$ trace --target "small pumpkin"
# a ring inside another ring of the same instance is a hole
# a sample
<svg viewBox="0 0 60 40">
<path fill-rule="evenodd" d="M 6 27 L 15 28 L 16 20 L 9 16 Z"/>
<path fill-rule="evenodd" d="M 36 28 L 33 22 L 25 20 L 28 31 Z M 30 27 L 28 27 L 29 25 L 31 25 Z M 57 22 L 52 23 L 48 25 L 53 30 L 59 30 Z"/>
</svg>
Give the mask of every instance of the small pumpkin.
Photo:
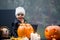
<svg viewBox="0 0 60 40">
<path fill-rule="evenodd" d="M 30 34 L 34 32 L 34 30 L 32 26 L 30 24 L 26 23 L 21 23 L 17 30 L 18 37 L 26 37 L 30 38 Z"/>
<path fill-rule="evenodd" d="M 52 38 L 59 39 L 60 37 L 60 27 L 56 25 L 51 25 L 53 26 L 47 26 L 45 29 L 45 37 L 48 39 L 54 39 Z"/>
<path fill-rule="evenodd" d="M 8 30 L 7 26 L 1 26 L 0 29 L 0 34 L 1 32 L 0 36 L 3 37 L 7 37 L 5 38 L 9 37 L 9 28 Z"/>
</svg>

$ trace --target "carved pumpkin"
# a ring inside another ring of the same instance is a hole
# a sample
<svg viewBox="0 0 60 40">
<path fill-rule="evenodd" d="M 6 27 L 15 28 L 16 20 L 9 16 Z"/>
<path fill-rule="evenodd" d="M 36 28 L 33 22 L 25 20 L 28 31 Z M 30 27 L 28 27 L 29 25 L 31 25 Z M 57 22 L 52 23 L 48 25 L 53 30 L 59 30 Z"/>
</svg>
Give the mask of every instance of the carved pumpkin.
<svg viewBox="0 0 60 40">
<path fill-rule="evenodd" d="M 52 39 L 60 39 L 60 27 L 56 25 L 51 25 L 53 26 L 47 26 L 45 30 L 45 36 L 46 38 L 51 40 Z"/>
<path fill-rule="evenodd" d="M 1 26 L 0 29 L 0 34 L 1 32 L 0 36 L 3 37 L 9 37 L 9 28 L 8 30 L 7 26 Z"/>
<path fill-rule="evenodd" d="M 30 38 L 30 34 L 35 31 L 33 29 L 33 28 L 30 24 L 24 23 L 20 24 L 20 25 L 17 30 L 18 37 L 26 37 Z"/>
</svg>

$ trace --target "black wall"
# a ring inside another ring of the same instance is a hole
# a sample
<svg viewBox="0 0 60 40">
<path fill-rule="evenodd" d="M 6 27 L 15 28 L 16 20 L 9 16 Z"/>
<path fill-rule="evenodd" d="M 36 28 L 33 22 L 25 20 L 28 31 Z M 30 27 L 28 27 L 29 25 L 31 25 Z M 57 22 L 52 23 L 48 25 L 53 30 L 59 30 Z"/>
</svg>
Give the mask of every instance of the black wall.
<svg viewBox="0 0 60 40">
<path fill-rule="evenodd" d="M 14 15 L 15 11 L 16 10 L 0 10 L 0 25 L 5 25 L 9 27 L 11 27 L 11 25 L 15 18 L 15 13 Z"/>
</svg>

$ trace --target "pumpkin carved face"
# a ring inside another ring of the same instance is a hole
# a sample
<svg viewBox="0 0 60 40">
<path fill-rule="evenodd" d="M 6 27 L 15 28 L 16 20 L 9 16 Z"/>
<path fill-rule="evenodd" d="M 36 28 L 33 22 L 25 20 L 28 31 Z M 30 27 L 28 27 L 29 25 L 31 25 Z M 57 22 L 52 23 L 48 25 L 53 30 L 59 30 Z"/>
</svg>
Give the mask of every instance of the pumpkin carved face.
<svg viewBox="0 0 60 40">
<path fill-rule="evenodd" d="M 0 27 L 0 31 L 1 35 L 0 33 L 1 37 L 9 37 L 9 28 L 8 30 L 7 26 L 2 26 Z"/>
<path fill-rule="evenodd" d="M 17 30 L 18 37 L 26 37 L 30 38 L 30 35 L 33 31 L 34 33 L 34 31 L 33 27 L 29 24 L 22 23 L 22 25 L 21 23 Z"/>
<path fill-rule="evenodd" d="M 45 37 L 48 39 L 53 39 L 51 38 L 59 39 L 60 37 L 60 27 L 55 25 L 50 26 L 46 27 L 45 32 Z"/>
</svg>

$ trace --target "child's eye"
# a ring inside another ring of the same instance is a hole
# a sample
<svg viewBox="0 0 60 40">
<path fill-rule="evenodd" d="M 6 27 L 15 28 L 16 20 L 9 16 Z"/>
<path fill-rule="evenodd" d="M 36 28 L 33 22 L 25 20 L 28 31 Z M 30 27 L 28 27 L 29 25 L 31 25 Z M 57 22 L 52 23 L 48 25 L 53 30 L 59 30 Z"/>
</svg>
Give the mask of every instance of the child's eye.
<svg viewBox="0 0 60 40">
<path fill-rule="evenodd" d="M 21 16 L 24 16 L 22 13 Z"/>
<path fill-rule="evenodd" d="M 16 14 L 19 16 L 21 14 Z"/>
<path fill-rule="evenodd" d="M 22 15 L 20 16 L 24 16 L 24 14 L 17 14 L 18 16 Z"/>
</svg>

